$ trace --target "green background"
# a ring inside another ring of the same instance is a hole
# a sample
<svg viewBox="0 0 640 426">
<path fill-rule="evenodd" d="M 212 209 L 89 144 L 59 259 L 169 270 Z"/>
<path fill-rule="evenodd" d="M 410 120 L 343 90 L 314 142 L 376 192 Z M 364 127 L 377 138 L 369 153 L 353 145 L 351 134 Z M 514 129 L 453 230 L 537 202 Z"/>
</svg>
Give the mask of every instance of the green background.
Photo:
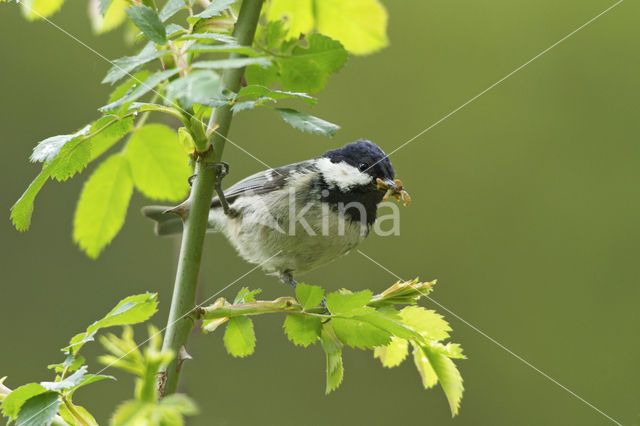
<svg viewBox="0 0 640 426">
<path fill-rule="evenodd" d="M 370 237 L 360 249 L 403 278 L 439 279 L 433 299 L 622 423 L 639 425 L 640 389 L 639 349 L 640 159 L 640 78 L 640 4 L 628 0 L 390 157 L 415 202 L 402 212 L 400 237 Z M 124 229 L 96 262 L 88 259 L 71 241 L 72 214 L 87 172 L 65 184 L 48 184 L 38 198 L 30 232 L 20 234 L 9 224 L 9 209 L 39 170 L 26 160 L 36 142 L 48 136 L 74 131 L 95 118 L 110 89 L 99 84 L 110 64 L 46 22 L 26 23 L 14 3 L 0 7 L 2 64 L 0 68 L 1 198 L 5 219 L 0 226 L 1 306 L 0 376 L 8 375 L 7 386 L 51 379 L 45 365 L 63 358 L 57 348 L 126 295 L 157 290 L 162 308 L 152 321 L 162 327 L 168 311 L 179 240 L 156 238 L 138 211 L 147 201 L 135 194 Z M 412 362 L 387 371 L 368 352 L 346 350 L 344 384 L 328 397 L 324 395 L 324 355 L 318 346 L 306 351 L 291 345 L 281 331 L 282 318 L 258 318 L 256 354 L 246 359 L 234 359 L 224 352 L 220 334 L 193 333 L 189 351 L 196 359 L 185 366 L 181 389 L 196 398 L 203 412 L 189 424 L 244 425 L 258 422 L 269 425 L 425 424 L 438 425 L 606 425 L 610 421 L 441 308 L 427 301 L 449 320 L 469 359 L 459 363 L 466 389 L 459 416 L 452 419 L 441 389 L 423 390 Z M 535 1 L 388 1 L 390 46 L 375 55 L 353 58 L 329 83 L 313 113 L 343 126 L 333 139 L 298 133 L 267 110 L 239 114 L 232 124 L 231 139 L 273 167 L 308 158 L 363 136 L 391 151 L 614 3 L 605 0 Z M 331 290 L 343 287 L 381 291 L 396 279 L 355 252 L 303 278 Z M 198 299 L 203 300 L 252 268 L 234 254 L 221 235 L 207 238 Z M 121 33 L 92 36 L 84 2 L 70 2 L 51 19 L 108 58 L 123 56 Z M 118 403 L 132 396 L 131 378 L 109 369 L 120 381 L 99 383 L 78 394 L 75 401 L 90 408 L 102 423 Z M 240 287 L 263 288 L 266 299 L 291 293 L 281 283 L 256 271 L 221 294 L 231 298 Z M 264 167 L 229 144 L 224 156 L 232 165 L 228 184 Z M 95 372 L 100 346 L 94 343 L 85 354 Z"/>
</svg>

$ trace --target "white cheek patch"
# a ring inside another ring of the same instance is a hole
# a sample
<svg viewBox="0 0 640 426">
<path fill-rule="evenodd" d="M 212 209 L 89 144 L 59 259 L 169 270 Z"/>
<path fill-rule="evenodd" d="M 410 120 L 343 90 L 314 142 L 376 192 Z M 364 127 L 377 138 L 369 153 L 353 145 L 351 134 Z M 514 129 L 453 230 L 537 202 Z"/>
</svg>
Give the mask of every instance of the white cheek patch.
<svg viewBox="0 0 640 426">
<path fill-rule="evenodd" d="M 357 186 L 362 186 L 370 184 L 373 178 L 369 175 L 360 171 L 356 168 L 344 162 L 334 163 L 328 158 L 322 158 L 317 161 L 317 167 L 327 183 L 331 188 L 338 187 L 341 191 L 345 192 Z"/>
</svg>

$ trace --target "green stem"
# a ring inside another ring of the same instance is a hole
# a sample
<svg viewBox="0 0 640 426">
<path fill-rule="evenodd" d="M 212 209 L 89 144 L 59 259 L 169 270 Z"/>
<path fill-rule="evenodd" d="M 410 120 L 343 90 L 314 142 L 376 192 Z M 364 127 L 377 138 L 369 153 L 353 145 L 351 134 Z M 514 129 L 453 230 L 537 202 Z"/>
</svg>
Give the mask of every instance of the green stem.
<svg viewBox="0 0 640 426">
<path fill-rule="evenodd" d="M 229 130 L 232 114 L 229 106 L 223 106 L 215 110 L 214 121 L 220 125 L 218 131 L 212 135 L 211 143 L 214 149 L 213 156 L 200 156 L 196 164 L 196 176 L 190 198 L 189 215 L 185 223 L 171 307 L 163 344 L 163 350 L 170 349 L 178 356 L 167 366 L 160 381 L 161 385 L 160 394 L 165 395 L 174 393 L 177 388 L 182 361 L 180 349 L 186 346 L 194 322 L 188 314 L 194 309 L 197 284 L 211 200 L 212 200 L 217 173 L 215 168 L 207 167 L 210 162 L 217 162 L 221 160 L 226 136 Z M 252 45 L 262 5 L 264 0 L 243 0 L 234 35 L 241 45 Z M 229 69 L 224 72 L 222 80 L 224 87 L 234 93 L 239 90 L 245 69 Z M 241 56 L 232 52 L 231 58 Z"/>
<path fill-rule="evenodd" d="M 241 304 L 215 303 L 211 306 L 198 309 L 197 314 L 200 319 L 213 319 L 227 317 L 232 317 L 242 315 L 255 315 L 271 313 L 279 313 L 283 312 L 290 313 L 302 313 L 315 316 L 319 315 L 330 319 L 330 315 L 322 315 L 325 309 L 320 306 L 309 309 L 304 312 L 302 307 L 293 297 L 281 297 L 272 301 L 259 301 Z"/>
</svg>

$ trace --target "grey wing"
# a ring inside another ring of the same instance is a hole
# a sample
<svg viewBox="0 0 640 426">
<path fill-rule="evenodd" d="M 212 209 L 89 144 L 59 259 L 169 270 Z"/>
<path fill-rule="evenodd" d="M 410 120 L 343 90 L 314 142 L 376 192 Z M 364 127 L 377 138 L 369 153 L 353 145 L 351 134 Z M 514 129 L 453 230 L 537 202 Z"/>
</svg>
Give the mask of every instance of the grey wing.
<svg viewBox="0 0 640 426">
<path fill-rule="evenodd" d="M 295 172 L 302 172 L 313 169 L 312 161 L 305 161 L 304 162 L 296 163 L 278 168 L 262 171 L 247 177 L 223 191 L 226 199 L 230 203 L 239 196 L 245 194 L 262 194 L 274 191 L 283 188 L 291 176 Z M 217 207 L 221 206 L 219 199 L 217 196 L 212 199 L 211 207 Z"/>
</svg>

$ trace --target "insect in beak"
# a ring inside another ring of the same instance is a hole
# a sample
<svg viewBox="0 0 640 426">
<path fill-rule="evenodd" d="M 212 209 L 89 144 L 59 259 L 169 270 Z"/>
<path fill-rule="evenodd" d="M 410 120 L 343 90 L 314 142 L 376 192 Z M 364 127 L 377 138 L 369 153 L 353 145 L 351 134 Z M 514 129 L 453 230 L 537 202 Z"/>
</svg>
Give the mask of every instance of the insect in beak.
<svg viewBox="0 0 640 426">
<path fill-rule="evenodd" d="M 399 179 L 393 180 L 376 178 L 377 189 L 382 190 L 387 190 L 382 200 L 386 200 L 393 196 L 398 202 L 402 201 L 404 206 L 409 206 L 411 199 L 407 191 L 403 187 L 403 183 Z"/>
</svg>

